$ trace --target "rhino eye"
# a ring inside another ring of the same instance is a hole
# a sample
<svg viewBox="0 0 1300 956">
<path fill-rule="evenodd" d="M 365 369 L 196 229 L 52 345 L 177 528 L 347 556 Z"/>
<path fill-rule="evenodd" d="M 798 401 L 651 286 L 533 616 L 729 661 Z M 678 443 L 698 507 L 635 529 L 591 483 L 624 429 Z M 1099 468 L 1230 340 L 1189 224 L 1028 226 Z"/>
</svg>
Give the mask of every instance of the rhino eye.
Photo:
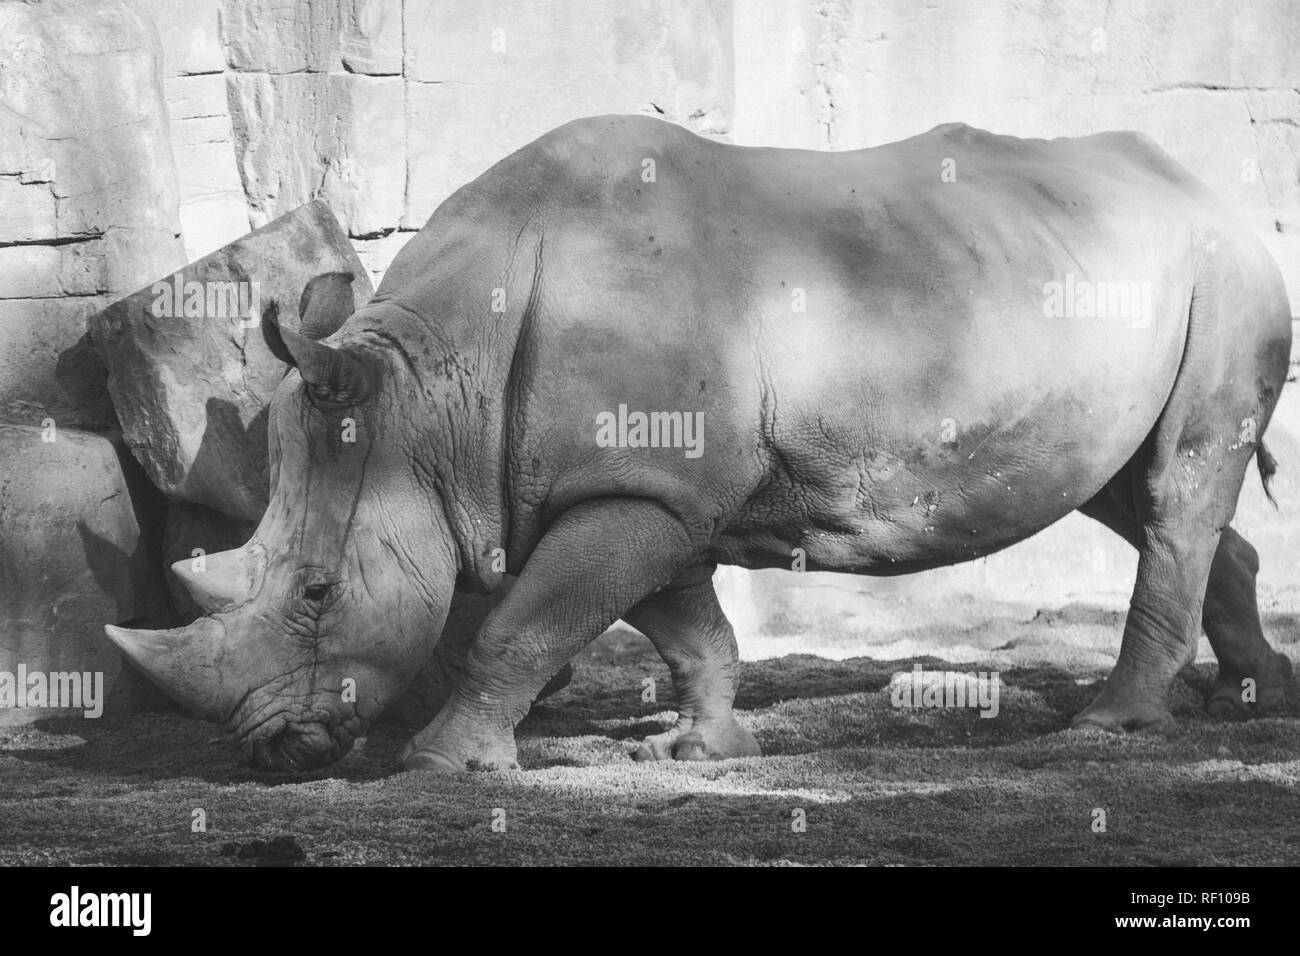
<svg viewBox="0 0 1300 956">
<path fill-rule="evenodd" d="M 331 585 L 324 583 L 309 585 L 304 592 L 304 596 L 307 600 L 315 602 L 321 602 L 326 598 L 331 588 Z"/>
</svg>

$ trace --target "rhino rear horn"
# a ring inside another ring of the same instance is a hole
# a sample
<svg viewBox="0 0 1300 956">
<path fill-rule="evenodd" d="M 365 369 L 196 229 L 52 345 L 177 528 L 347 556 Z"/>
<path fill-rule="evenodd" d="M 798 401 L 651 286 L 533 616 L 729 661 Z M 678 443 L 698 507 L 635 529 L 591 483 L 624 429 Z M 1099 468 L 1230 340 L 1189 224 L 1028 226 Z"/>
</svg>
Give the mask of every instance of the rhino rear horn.
<svg viewBox="0 0 1300 956">
<path fill-rule="evenodd" d="M 251 597 L 264 568 L 264 553 L 252 543 L 242 548 L 206 555 L 200 570 L 193 559 L 186 558 L 171 564 L 171 569 L 199 608 L 206 615 L 242 604 Z"/>
</svg>

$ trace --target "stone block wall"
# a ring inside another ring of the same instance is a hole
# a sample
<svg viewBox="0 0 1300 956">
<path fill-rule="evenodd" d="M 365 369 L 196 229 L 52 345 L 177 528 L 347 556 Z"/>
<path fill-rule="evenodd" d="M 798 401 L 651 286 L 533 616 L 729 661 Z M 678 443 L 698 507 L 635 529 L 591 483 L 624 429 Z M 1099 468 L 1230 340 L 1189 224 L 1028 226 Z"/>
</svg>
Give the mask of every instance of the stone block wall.
<svg viewBox="0 0 1300 956">
<path fill-rule="evenodd" d="M 68 507 L 117 481 L 101 441 L 122 449 L 104 369 L 85 336 L 88 319 L 112 302 L 316 198 L 327 202 L 376 284 L 395 255 L 444 198 L 509 152 L 571 118 L 605 112 L 645 112 L 737 144 L 839 149 L 878 145 L 954 120 L 1022 136 L 1077 135 L 1116 127 L 1148 133 L 1235 208 L 1275 253 L 1300 311 L 1300 7 L 1284 0 L 640 0 L 0 0 L 0 423 L 38 431 L 50 422 L 69 440 L 63 450 L 98 475 Z M 939 598 L 1060 604 L 1076 600 L 1122 606 L 1132 582 L 1134 555 L 1108 533 L 1075 515 L 1013 550 L 964 566 L 891 581 L 724 570 L 717 581 L 748 654 L 795 648 L 808 627 L 870 628 L 860 608 L 888 604 L 916 617 Z M 1262 551 L 1261 595 L 1266 611 L 1300 612 L 1300 390 L 1290 390 L 1267 437 L 1282 466 L 1275 488 L 1282 509 L 1268 508 L 1253 476 L 1248 478 L 1236 524 Z M 69 470 L 67 461 L 11 432 L 15 457 L 0 461 L 0 482 L 25 472 L 22 494 L 63 486 L 40 480 L 41 469 Z M 134 546 L 129 524 L 119 515 L 118 547 Z M 53 608 L 62 586 L 50 582 L 45 604 Z"/>
<path fill-rule="evenodd" d="M 152 21 L 140 7 L 126 1 L 43 0 L 38 3 L 0 2 L 0 420 L 34 425 L 51 416 L 62 426 L 110 427 L 114 417 L 104 389 L 96 385 L 93 363 L 74 348 L 85 332 L 87 318 L 118 293 L 125 293 L 185 262 L 177 206 L 176 170 L 158 72 L 158 46 Z"/>
</svg>

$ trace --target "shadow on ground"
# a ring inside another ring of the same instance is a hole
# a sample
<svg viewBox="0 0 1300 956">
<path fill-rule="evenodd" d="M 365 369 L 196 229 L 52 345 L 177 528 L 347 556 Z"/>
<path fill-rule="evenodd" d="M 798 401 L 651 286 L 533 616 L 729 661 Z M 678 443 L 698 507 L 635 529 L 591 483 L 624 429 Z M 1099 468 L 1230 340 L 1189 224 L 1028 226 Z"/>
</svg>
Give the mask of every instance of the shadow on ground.
<svg viewBox="0 0 1300 956">
<path fill-rule="evenodd" d="M 1065 609 L 1026 621 L 985 659 L 956 665 L 933 658 L 828 660 L 804 654 L 745 664 L 738 706 L 766 756 L 713 764 L 636 765 L 628 756 L 636 741 L 671 722 L 672 692 L 667 671 L 643 637 L 614 631 L 581 655 L 571 687 L 535 708 L 519 731 L 521 771 L 445 778 L 396 771 L 403 733 L 381 726 L 339 765 L 304 777 L 264 774 L 240 765 L 212 726 L 174 714 L 139 715 L 124 721 L 60 719 L 0 731 L 0 864 L 111 864 L 253 865 L 220 852 L 221 844 L 293 834 L 308 854 L 302 865 L 458 863 L 649 864 L 1300 864 L 1300 720 L 1294 715 L 1240 723 L 1212 722 L 1199 709 L 1215 668 L 1203 662 L 1183 672 L 1170 699 L 1179 723 L 1166 732 L 1120 737 L 1068 730 L 1070 717 L 1094 697 L 1109 666 L 1087 649 L 1109 633 L 1111 655 L 1118 642 L 1114 613 Z M 974 710 L 907 710 L 890 705 L 889 678 L 919 662 L 928 669 L 999 670 L 1003 686 L 998 717 L 984 720 Z M 1269 622 L 1277 646 L 1297 658 L 1296 621 Z M 205 814 L 206 832 L 191 832 L 197 809 Z"/>
</svg>

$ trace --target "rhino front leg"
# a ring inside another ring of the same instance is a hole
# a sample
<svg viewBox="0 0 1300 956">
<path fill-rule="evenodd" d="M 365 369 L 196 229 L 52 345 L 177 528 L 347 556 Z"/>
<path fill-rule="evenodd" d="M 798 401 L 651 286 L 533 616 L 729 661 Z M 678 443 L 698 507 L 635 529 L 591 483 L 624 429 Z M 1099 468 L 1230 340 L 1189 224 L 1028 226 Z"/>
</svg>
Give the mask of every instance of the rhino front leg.
<svg viewBox="0 0 1300 956">
<path fill-rule="evenodd" d="M 633 754 L 636 760 L 710 760 L 759 755 L 761 751 L 753 735 L 736 721 L 732 707 L 739 680 L 740 665 L 734 632 L 718 602 L 712 580 L 714 563 L 695 564 L 660 591 L 637 604 L 623 619 L 649 637 L 670 670 L 678 700 L 678 717 L 674 726 L 664 733 L 651 736 Z"/>
<path fill-rule="evenodd" d="M 661 507 L 645 499 L 600 499 L 575 506 L 557 519 L 541 540 L 502 603 L 488 616 L 467 657 L 465 668 L 442 712 L 408 744 L 402 758 L 406 769 L 457 772 L 466 769 L 504 769 L 518 766 L 514 730 L 544 686 L 576 654 L 637 603 L 673 579 L 692 560 L 694 547 L 681 523 Z"/>
<path fill-rule="evenodd" d="M 446 703 L 457 681 L 461 679 L 470 649 L 485 620 L 509 590 L 506 583 L 500 592 L 488 594 L 456 592 L 440 637 L 428 661 L 401 699 L 385 711 L 383 720 L 405 727 L 422 727 L 435 717 Z M 562 690 L 570 683 L 573 675 L 572 667 L 566 664 L 538 694 L 538 702 Z"/>
</svg>

